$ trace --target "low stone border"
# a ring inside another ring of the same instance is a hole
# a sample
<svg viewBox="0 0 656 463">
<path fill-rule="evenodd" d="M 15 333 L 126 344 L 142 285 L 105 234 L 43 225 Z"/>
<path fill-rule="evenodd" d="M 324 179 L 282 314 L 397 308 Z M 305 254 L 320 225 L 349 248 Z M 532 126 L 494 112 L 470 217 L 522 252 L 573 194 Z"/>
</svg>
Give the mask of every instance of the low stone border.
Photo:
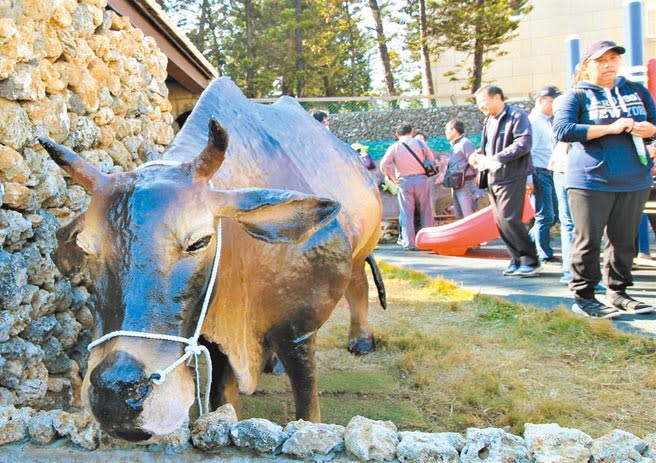
<svg viewBox="0 0 656 463">
<path fill-rule="evenodd" d="M 184 426 L 174 433 L 140 444 L 114 439 L 100 431 L 94 419 L 86 412 L 71 413 L 59 410 L 43 411 L 9 406 L 0 408 L 0 463 L 47 461 L 51 463 L 85 461 L 176 461 L 257 461 L 384 461 L 462 463 L 582 463 L 593 462 L 616 463 L 654 463 L 656 455 L 656 432 L 642 438 L 621 430 L 614 430 L 596 440 L 579 430 L 561 427 L 557 424 L 526 424 L 523 437 L 511 434 L 499 428 L 469 428 L 464 435 L 452 432 L 432 433 L 397 430 L 393 422 L 372 420 L 361 416 L 354 416 L 346 427 L 334 424 L 312 423 L 301 420 L 290 422 L 284 427 L 265 419 L 255 418 L 238 421 L 232 405 L 226 405 L 213 412 L 203 415 L 190 426 Z"/>
</svg>

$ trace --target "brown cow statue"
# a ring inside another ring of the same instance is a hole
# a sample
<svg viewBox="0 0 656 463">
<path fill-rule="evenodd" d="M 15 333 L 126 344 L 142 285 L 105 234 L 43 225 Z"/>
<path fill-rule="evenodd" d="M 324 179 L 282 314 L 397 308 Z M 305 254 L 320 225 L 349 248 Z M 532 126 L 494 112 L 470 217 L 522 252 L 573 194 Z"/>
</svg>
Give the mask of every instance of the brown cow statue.
<svg viewBox="0 0 656 463">
<path fill-rule="evenodd" d="M 298 418 L 320 422 L 314 351 L 316 334 L 343 295 L 352 311 L 348 350 L 364 354 L 373 348 L 372 333 L 367 320 L 369 291 L 363 262 L 370 262 L 384 307 L 384 289 L 371 254 L 378 240 L 382 208 L 377 189 L 355 153 L 309 116 L 292 98 L 284 97 L 271 106 L 249 102 L 229 79 L 221 78 L 210 84 L 162 160 L 150 162 L 131 172 L 105 174 L 68 149 L 45 137 L 38 138 L 54 160 L 92 195 L 88 210 L 58 232 L 59 245 L 54 257 L 63 273 L 76 272 L 85 261 L 94 282 L 96 326 L 81 394 L 104 431 L 135 442 L 171 432 L 183 424 L 194 401 L 193 370 L 182 361 L 206 351 L 211 357 L 210 407 L 230 402 L 238 409 L 239 393 L 253 393 L 266 360 L 275 352 L 290 378 Z"/>
</svg>

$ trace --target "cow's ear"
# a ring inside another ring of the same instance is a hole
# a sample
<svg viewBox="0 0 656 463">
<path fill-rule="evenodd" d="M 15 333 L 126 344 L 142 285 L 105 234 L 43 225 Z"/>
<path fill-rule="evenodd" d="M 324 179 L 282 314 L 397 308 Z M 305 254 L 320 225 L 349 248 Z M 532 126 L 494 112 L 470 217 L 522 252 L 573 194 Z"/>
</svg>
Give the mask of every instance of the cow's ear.
<svg viewBox="0 0 656 463">
<path fill-rule="evenodd" d="M 58 243 L 53 255 L 53 260 L 60 271 L 66 276 L 71 276 L 78 272 L 81 268 L 85 258 L 85 254 L 77 244 L 76 239 L 78 234 L 82 229 L 84 218 L 84 213 L 65 226 L 60 228 L 56 233 Z"/>
<path fill-rule="evenodd" d="M 263 189 L 256 188 L 252 189 L 214 190 L 210 193 L 216 214 L 220 217 L 231 217 L 238 221 L 251 236 L 272 243 L 293 243 L 305 241 L 312 234 L 332 220 L 340 210 L 340 204 L 333 200 L 286 190 Z"/>
</svg>

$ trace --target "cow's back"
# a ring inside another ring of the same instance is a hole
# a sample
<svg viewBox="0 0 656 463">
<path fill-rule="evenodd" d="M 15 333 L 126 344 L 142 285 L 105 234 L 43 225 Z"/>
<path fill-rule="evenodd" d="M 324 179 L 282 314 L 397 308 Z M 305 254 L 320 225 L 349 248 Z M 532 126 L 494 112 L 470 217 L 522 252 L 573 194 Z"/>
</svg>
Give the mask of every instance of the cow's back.
<svg viewBox="0 0 656 463">
<path fill-rule="evenodd" d="M 338 201 L 342 207 L 339 220 L 352 246 L 354 255 L 366 250 L 377 240 L 382 208 L 376 185 L 353 150 L 318 123 L 291 97 L 283 97 L 271 105 L 257 104 L 248 100 L 229 78 L 221 78 L 212 82 L 204 92 L 185 124 L 165 154 L 165 158 L 182 161 L 190 160 L 205 147 L 209 117 L 215 116 L 229 133 L 230 141 L 225 161 L 212 181 L 217 188 L 261 187 L 288 189 L 329 197 Z"/>
</svg>

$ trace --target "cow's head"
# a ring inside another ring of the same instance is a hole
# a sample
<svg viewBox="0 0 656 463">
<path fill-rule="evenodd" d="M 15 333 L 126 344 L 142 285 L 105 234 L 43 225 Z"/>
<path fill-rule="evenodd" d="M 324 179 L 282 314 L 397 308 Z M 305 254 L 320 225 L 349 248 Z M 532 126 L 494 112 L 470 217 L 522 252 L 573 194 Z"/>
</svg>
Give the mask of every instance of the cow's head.
<svg viewBox="0 0 656 463">
<path fill-rule="evenodd" d="M 339 207 L 334 201 L 288 191 L 259 189 L 217 190 L 210 187 L 209 181 L 223 161 L 228 143 L 227 133 L 217 121 L 211 119 L 209 141 L 205 149 L 192 161 L 177 165 L 153 165 L 130 172 L 106 175 L 68 149 L 46 138 L 39 140 L 56 162 L 92 195 L 87 212 L 58 233 L 60 244 L 55 258 L 63 272 L 74 271 L 81 257 L 86 259 L 92 279 L 96 298 L 95 339 L 116 331 L 132 331 L 186 337 L 193 335 L 206 291 L 217 246 L 217 227 L 219 218 L 228 217 L 239 222 L 250 235 L 269 242 L 299 242 L 332 219 Z M 185 420 L 194 397 L 194 383 L 189 369 L 183 365 L 174 369 L 162 384 L 153 383 L 152 373 L 166 367 L 180 357 L 184 346 L 177 342 L 117 336 L 95 347 L 90 353 L 87 373 L 83 383 L 83 397 L 104 430 L 116 436 L 131 440 L 142 440 L 176 430 Z"/>
</svg>

